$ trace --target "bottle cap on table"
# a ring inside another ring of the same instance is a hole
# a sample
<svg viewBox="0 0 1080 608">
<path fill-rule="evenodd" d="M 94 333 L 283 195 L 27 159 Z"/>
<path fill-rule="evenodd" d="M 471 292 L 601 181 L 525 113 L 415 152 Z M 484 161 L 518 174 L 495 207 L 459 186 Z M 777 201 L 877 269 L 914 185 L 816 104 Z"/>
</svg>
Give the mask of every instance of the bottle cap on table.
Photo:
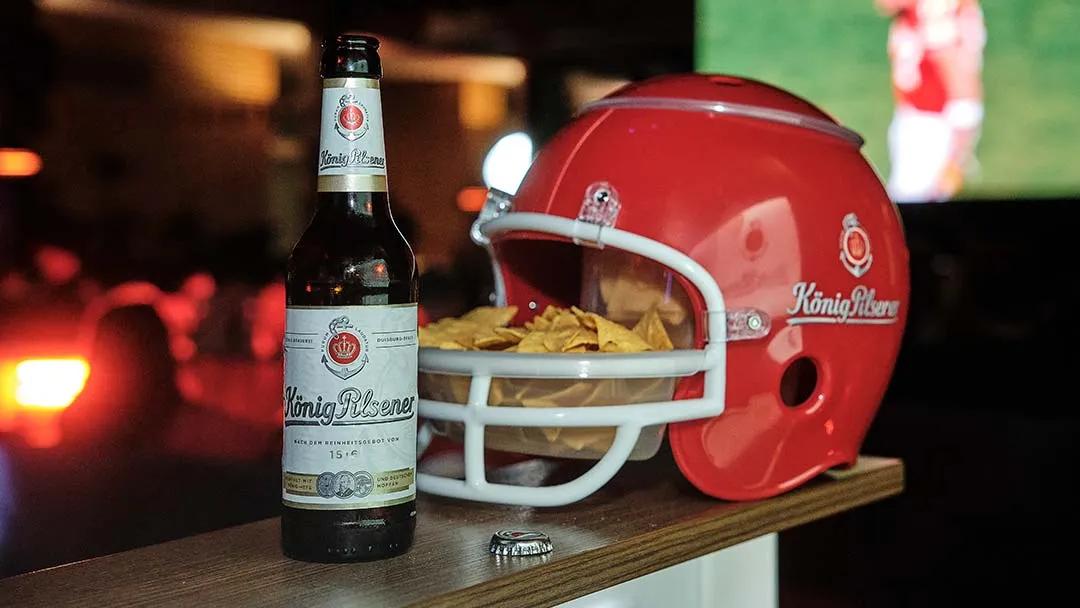
<svg viewBox="0 0 1080 608">
<path fill-rule="evenodd" d="M 537 531 L 515 530 L 498 530 L 492 537 L 489 546 L 490 552 L 496 555 L 507 556 L 523 556 L 540 555 L 548 553 L 552 550 L 552 544 L 550 538 L 545 534 Z"/>
</svg>

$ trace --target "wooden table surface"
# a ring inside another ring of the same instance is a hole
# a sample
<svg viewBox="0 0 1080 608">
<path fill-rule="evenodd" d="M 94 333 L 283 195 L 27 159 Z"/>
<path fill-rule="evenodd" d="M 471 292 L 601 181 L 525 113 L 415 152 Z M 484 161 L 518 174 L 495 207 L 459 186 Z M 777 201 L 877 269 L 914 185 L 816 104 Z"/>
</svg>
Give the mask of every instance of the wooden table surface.
<svg viewBox="0 0 1080 608">
<path fill-rule="evenodd" d="M 784 496 L 752 503 L 728 503 L 703 496 L 681 479 L 670 460 L 629 463 L 604 490 L 573 506 L 545 509 L 483 505 L 420 495 L 416 543 L 408 554 L 384 561 L 338 565 L 300 563 L 284 558 L 279 547 L 279 521 L 272 519 L 1 580 L 0 605 L 25 606 L 103 605 L 208 606 L 303 606 L 307 608 L 357 606 L 547 606 L 563 602 L 768 533 L 780 531 L 901 493 L 904 468 L 899 460 L 864 456 L 852 470 L 826 475 Z M 543 557 L 498 558 L 486 552 L 490 536 L 499 528 L 523 528 L 543 531 L 551 536 L 555 551 Z"/>
</svg>

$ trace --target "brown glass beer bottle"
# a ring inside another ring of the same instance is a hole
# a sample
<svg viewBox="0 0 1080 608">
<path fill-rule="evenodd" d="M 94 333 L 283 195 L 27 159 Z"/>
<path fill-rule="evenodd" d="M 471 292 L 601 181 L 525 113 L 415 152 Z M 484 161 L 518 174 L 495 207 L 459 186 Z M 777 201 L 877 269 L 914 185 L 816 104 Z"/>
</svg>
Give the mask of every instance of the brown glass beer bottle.
<svg viewBox="0 0 1080 608">
<path fill-rule="evenodd" d="M 392 218 L 389 203 L 380 92 L 381 67 L 377 38 L 342 34 L 324 42 L 321 60 L 322 102 L 320 144 L 318 156 L 318 206 L 315 215 L 294 248 L 288 262 L 285 340 L 282 545 L 286 556 L 305 561 L 335 562 L 377 559 L 405 553 L 412 544 L 416 518 L 415 489 L 417 402 L 417 314 L 418 280 L 414 255 Z"/>
</svg>

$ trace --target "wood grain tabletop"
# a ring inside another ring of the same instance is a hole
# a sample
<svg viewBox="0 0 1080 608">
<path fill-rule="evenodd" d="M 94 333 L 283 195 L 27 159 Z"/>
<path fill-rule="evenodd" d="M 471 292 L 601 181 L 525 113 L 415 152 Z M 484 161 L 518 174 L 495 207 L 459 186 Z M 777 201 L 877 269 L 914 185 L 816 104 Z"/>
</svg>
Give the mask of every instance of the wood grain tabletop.
<svg viewBox="0 0 1080 608">
<path fill-rule="evenodd" d="M 279 547 L 279 520 L 271 519 L 0 580 L 0 606 L 230 606 L 303 606 L 307 608 L 358 606 L 552 606 L 768 533 L 777 532 L 901 493 L 904 481 L 902 463 L 895 459 L 863 457 L 853 469 L 827 474 L 790 493 L 764 501 L 731 503 L 705 497 L 680 478 L 672 463 L 661 458 L 627 465 L 606 488 L 576 505 L 545 509 L 484 505 L 421 495 L 418 501 L 418 526 L 414 548 L 403 556 L 381 561 L 343 565 L 301 563 L 284 558 Z M 500 528 L 522 528 L 542 531 L 551 536 L 555 549 L 547 556 L 499 558 L 486 551 L 490 536 Z"/>
</svg>

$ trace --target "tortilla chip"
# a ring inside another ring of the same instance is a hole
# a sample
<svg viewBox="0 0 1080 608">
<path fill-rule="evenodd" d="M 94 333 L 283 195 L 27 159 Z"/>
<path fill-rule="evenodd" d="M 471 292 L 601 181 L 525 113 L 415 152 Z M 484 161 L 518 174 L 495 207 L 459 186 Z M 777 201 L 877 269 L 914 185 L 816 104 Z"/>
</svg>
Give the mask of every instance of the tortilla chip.
<svg viewBox="0 0 1080 608">
<path fill-rule="evenodd" d="M 546 319 L 550 321 L 561 315 L 565 310 L 565 309 L 552 305 L 548 305 L 540 316 L 541 318 Z"/>
<path fill-rule="evenodd" d="M 589 317 L 596 323 L 600 352 L 617 352 L 628 353 L 649 351 L 653 350 L 649 343 L 632 331 L 621 325 L 608 320 L 594 313 L 589 313 Z"/>
<path fill-rule="evenodd" d="M 492 330 L 495 334 L 515 343 L 519 342 L 523 339 L 527 332 L 523 328 L 509 327 L 497 327 Z"/>
<path fill-rule="evenodd" d="M 517 340 L 496 334 L 493 332 L 480 334 L 475 338 L 474 345 L 477 348 L 487 350 L 502 350 L 515 344 Z"/>
<path fill-rule="evenodd" d="M 576 328 L 580 327 L 579 322 L 574 314 L 568 310 L 564 310 L 552 319 L 552 329 Z"/>
<path fill-rule="evenodd" d="M 510 322 L 517 313 L 518 309 L 517 306 L 498 307 L 488 306 L 484 306 L 473 309 L 461 317 L 460 320 L 474 323 L 478 326 L 483 328 L 504 327 Z"/>
<path fill-rule="evenodd" d="M 546 331 L 552 328 L 552 320 L 537 316 L 532 321 L 524 323 L 525 328 L 531 331 Z"/>
<path fill-rule="evenodd" d="M 589 329 L 596 330 L 596 325 L 594 320 L 588 315 L 590 314 L 575 306 L 571 306 L 571 311 L 575 316 L 581 326 Z"/>
<path fill-rule="evenodd" d="M 642 317 L 635 326 L 632 331 L 641 337 L 655 350 L 673 350 L 674 346 L 672 343 L 658 312 L 655 306 L 649 309 Z"/>
<path fill-rule="evenodd" d="M 599 341 L 597 333 L 592 330 L 584 328 L 578 328 L 572 336 L 563 346 L 563 351 L 565 352 L 580 347 L 587 349 L 597 350 L 599 346 Z"/>
<path fill-rule="evenodd" d="M 551 352 L 556 353 L 562 351 L 562 345 L 566 342 L 569 337 L 569 333 L 575 330 L 563 330 L 543 332 L 543 345 L 546 352 Z"/>
<path fill-rule="evenodd" d="M 546 348 L 545 342 L 548 332 L 542 331 L 533 331 L 525 336 L 517 345 L 517 352 L 528 353 L 541 353 L 552 352 Z"/>
<path fill-rule="evenodd" d="M 436 345 L 443 342 L 456 342 L 463 346 L 468 347 L 472 346 L 474 340 L 473 336 L 478 330 L 477 326 L 473 323 L 451 318 L 447 318 L 419 329 L 419 341 L 421 346 Z"/>
<path fill-rule="evenodd" d="M 437 347 L 441 341 L 441 337 L 437 331 L 428 327 L 420 327 L 418 331 L 418 341 L 420 347 Z"/>
</svg>

